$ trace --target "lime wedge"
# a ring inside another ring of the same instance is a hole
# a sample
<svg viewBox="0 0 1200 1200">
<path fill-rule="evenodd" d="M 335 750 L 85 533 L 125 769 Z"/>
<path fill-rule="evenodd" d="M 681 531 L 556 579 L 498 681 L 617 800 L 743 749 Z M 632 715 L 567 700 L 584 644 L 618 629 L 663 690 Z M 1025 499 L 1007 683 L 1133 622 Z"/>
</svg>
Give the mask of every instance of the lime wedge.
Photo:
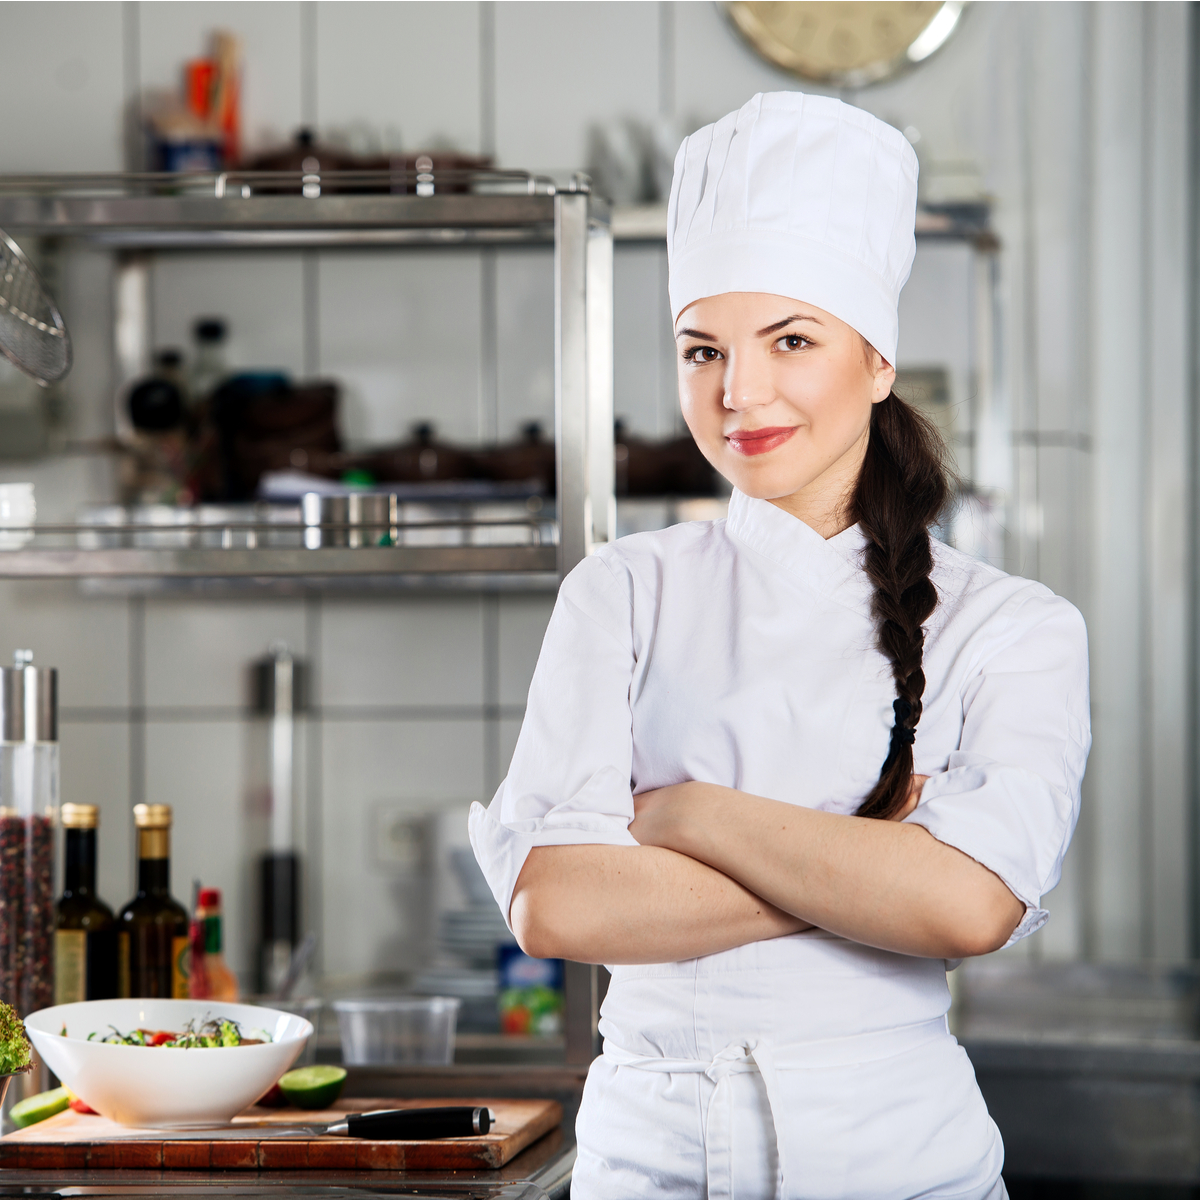
<svg viewBox="0 0 1200 1200">
<path fill-rule="evenodd" d="M 345 1068 L 328 1065 L 315 1065 L 289 1071 L 280 1078 L 278 1085 L 289 1103 L 295 1107 L 305 1109 L 325 1109 L 336 1100 L 342 1091 L 347 1075 Z"/>
<path fill-rule="evenodd" d="M 65 1086 L 31 1096 L 17 1103 L 10 1112 L 10 1119 L 17 1128 L 24 1128 L 44 1120 L 66 1109 L 70 1100 L 70 1096 Z"/>
</svg>

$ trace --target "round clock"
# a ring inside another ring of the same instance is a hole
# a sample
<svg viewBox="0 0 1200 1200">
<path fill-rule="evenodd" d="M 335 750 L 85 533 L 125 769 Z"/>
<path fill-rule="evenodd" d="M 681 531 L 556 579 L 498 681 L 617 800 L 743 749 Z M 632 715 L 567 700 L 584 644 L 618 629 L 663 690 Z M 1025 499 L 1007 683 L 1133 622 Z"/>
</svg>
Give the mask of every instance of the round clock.
<svg viewBox="0 0 1200 1200">
<path fill-rule="evenodd" d="M 957 24 L 963 7 L 963 0 L 892 0 L 852 0 L 769 2 L 762 0 L 726 0 L 724 8 L 740 33 L 764 59 L 803 79 L 828 85 L 857 87 L 891 78 L 928 57 L 944 43 Z"/>
</svg>

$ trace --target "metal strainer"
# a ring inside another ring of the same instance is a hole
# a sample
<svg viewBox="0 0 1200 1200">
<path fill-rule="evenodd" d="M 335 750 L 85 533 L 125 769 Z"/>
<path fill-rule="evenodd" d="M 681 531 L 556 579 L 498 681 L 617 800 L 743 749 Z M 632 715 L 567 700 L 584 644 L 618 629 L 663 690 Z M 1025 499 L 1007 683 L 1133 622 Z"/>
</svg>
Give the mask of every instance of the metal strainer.
<svg viewBox="0 0 1200 1200">
<path fill-rule="evenodd" d="M 49 383 L 59 380 L 69 371 L 72 359 L 70 338 L 60 313 L 38 274 L 15 242 L 0 229 L 0 352 L 19 368 L 40 382 Z"/>
</svg>

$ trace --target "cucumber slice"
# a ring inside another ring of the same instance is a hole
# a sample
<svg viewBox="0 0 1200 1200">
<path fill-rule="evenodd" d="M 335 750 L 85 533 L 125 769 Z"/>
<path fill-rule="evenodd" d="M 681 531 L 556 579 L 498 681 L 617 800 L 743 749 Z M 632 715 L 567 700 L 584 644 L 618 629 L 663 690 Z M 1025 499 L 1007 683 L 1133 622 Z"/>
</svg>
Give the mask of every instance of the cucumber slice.
<svg viewBox="0 0 1200 1200">
<path fill-rule="evenodd" d="M 17 1128 L 25 1128 L 53 1116 L 67 1108 L 70 1100 L 70 1095 L 64 1086 L 49 1091 L 31 1096 L 17 1103 L 10 1112 L 10 1119 Z"/>
<path fill-rule="evenodd" d="M 323 1109 L 334 1103 L 342 1091 L 347 1075 L 345 1068 L 328 1065 L 315 1065 L 289 1071 L 280 1078 L 278 1086 L 289 1103 L 295 1107 L 305 1109 Z"/>
</svg>

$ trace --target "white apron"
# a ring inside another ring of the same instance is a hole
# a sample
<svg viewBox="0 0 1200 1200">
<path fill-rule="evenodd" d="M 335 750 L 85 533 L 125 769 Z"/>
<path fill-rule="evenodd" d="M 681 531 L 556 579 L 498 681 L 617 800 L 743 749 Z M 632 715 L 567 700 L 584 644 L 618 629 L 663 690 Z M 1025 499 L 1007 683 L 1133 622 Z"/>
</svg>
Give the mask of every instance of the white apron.
<svg viewBox="0 0 1200 1200">
<path fill-rule="evenodd" d="M 721 1200 L 904 1200 L 911 1197 L 1004 1198 L 1002 1141 L 980 1095 L 970 1062 L 947 1029 L 944 963 L 911 959 L 826 937 L 800 936 L 746 947 L 690 963 L 616 970 L 603 1013 L 604 1052 L 589 1073 L 577 1126 L 579 1153 L 572 1184 L 572 1200 L 611 1200 L 639 1197 Z M 909 1017 L 939 1009 L 941 1014 L 910 1022 Z"/>
</svg>

